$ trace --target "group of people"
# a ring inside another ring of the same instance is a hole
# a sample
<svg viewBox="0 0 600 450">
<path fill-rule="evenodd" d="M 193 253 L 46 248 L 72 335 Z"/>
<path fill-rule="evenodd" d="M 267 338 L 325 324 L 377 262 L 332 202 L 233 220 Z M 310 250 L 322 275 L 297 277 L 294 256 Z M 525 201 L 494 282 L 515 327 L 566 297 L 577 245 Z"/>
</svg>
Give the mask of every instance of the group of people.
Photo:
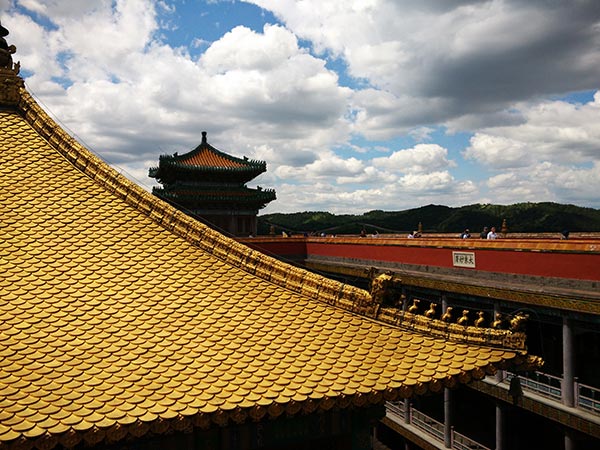
<svg viewBox="0 0 600 450">
<path fill-rule="evenodd" d="M 360 237 L 368 237 L 366 236 L 373 237 L 377 237 L 379 236 L 379 232 L 377 230 L 373 230 L 375 231 L 371 234 L 369 236 L 364 228 L 363 228 L 360 233 Z"/>
<path fill-rule="evenodd" d="M 488 227 L 484 227 L 482 231 L 479 236 L 480 236 L 480 239 L 489 239 L 491 240 L 496 239 L 499 237 L 494 226 L 489 229 Z M 471 238 L 470 230 L 469 229 L 465 229 L 461 234 L 460 236 L 462 239 L 466 239 Z"/>
<path fill-rule="evenodd" d="M 496 227 L 491 227 L 491 229 L 485 226 L 480 234 L 480 239 L 491 239 L 489 240 L 497 239 L 499 236 L 496 231 Z M 467 227 L 460 235 L 460 239 L 468 239 L 472 237 L 469 229 Z M 408 234 L 407 238 L 411 239 L 412 238 L 419 238 L 422 236 L 420 232 L 416 231 L 413 231 Z"/>
</svg>

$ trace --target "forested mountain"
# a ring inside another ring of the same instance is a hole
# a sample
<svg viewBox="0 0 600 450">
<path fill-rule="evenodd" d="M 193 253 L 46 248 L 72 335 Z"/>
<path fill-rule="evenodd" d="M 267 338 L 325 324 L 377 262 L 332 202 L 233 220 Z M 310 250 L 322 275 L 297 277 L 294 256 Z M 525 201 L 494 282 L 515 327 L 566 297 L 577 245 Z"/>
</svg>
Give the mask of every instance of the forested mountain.
<svg viewBox="0 0 600 450">
<path fill-rule="evenodd" d="M 478 232 L 485 226 L 496 226 L 499 230 L 505 218 L 511 232 L 559 232 L 566 229 L 572 231 L 600 231 L 600 210 L 569 205 L 546 202 L 544 203 L 522 203 L 510 205 L 477 204 L 459 207 L 450 207 L 438 205 L 430 205 L 402 211 L 386 211 L 376 210 L 367 212 L 361 215 L 337 215 L 326 212 L 303 212 L 284 214 L 278 213 L 259 216 L 259 234 L 268 234 L 272 225 L 278 234 L 282 230 L 296 233 L 309 232 L 321 232 L 343 234 L 357 234 L 364 228 L 369 234 L 377 230 L 381 233 L 403 233 L 415 230 L 420 222 L 425 232 L 456 233 L 468 228 L 474 233 Z"/>
</svg>

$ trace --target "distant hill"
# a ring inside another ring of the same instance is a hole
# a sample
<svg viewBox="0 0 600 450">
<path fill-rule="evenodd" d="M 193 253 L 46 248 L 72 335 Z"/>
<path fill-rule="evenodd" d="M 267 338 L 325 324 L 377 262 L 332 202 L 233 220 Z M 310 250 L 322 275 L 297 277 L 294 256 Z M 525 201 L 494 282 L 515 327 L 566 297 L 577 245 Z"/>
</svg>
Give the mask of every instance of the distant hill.
<svg viewBox="0 0 600 450">
<path fill-rule="evenodd" d="M 425 232 L 449 233 L 459 233 L 466 228 L 477 234 L 484 226 L 501 228 L 502 220 L 506 219 L 509 230 L 517 233 L 559 232 L 566 229 L 575 232 L 600 232 L 600 210 L 548 202 L 541 203 L 522 203 L 510 205 L 477 204 L 459 207 L 450 207 L 438 205 L 429 205 L 418 208 L 401 211 L 389 211 L 373 210 L 360 215 L 337 215 L 326 212 L 302 212 L 285 214 L 279 213 L 258 216 L 258 234 L 268 234 L 272 225 L 278 234 L 283 230 L 296 233 L 311 232 L 321 232 L 343 234 L 358 234 L 364 227 L 369 234 L 377 230 L 382 233 L 406 233 L 417 228 L 420 222 Z"/>
</svg>

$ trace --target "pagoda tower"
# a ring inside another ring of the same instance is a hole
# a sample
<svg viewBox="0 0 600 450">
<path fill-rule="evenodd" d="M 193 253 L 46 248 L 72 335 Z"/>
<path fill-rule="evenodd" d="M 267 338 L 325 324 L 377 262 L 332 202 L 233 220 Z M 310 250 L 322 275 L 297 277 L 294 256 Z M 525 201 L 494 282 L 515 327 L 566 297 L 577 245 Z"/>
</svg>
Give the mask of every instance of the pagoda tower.
<svg viewBox="0 0 600 450">
<path fill-rule="evenodd" d="M 153 187 L 153 194 L 171 204 L 177 208 L 216 229 L 234 236 L 242 236 L 255 235 L 257 231 L 257 212 L 277 197 L 273 189 L 263 189 L 259 186 L 255 189 L 246 187 L 246 183 L 266 171 L 266 162 L 239 158 L 221 152 L 207 143 L 207 133 L 203 130 L 201 144 L 190 152 L 182 155 L 160 155 L 159 166 L 149 169 L 149 176 L 158 180 L 164 187 Z"/>
</svg>

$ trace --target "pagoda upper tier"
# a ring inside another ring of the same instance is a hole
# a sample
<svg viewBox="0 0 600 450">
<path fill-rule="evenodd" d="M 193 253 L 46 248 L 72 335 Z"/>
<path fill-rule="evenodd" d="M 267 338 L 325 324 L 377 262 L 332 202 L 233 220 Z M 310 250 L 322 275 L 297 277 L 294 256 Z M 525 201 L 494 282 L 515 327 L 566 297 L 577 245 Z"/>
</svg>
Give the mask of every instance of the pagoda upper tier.
<svg viewBox="0 0 600 450">
<path fill-rule="evenodd" d="M 149 170 L 149 176 L 155 178 L 165 186 L 184 181 L 197 182 L 229 182 L 243 184 L 250 181 L 259 175 L 266 171 L 266 162 L 245 158 L 238 158 L 219 151 L 207 142 L 207 133 L 203 130 L 201 144 L 190 152 L 182 155 L 161 155 L 159 159 L 159 166 Z"/>
<path fill-rule="evenodd" d="M 187 186 L 175 183 L 167 189 L 153 187 L 153 194 L 170 203 L 183 206 L 191 211 L 218 209 L 232 209 L 237 211 L 244 210 L 251 210 L 255 212 L 276 198 L 275 190 L 270 189 L 252 189 L 244 186 L 237 189 L 229 189 L 226 187 L 215 186 L 211 189 L 205 189 L 200 192 L 196 189 L 191 189 Z M 202 212 L 195 213 L 202 216 Z"/>
<path fill-rule="evenodd" d="M 257 231 L 257 215 L 259 210 L 263 208 L 270 202 L 277 198 L 274 189 L 250 188 L 244 184 L 266 171 L 266 162 L 231 156 L 216 149 L 207 142 L 207 132 L 203 131 L 201 144 L 193 150 L 183 155 L 164 155 L 160 157 L 158 167 L 149 169 L 149 176 L 157 179 L 164 187 L 153 187 L 153 194 L 189 214 L 222 231 L 238 236 L 254 235 Z"/>
</svg>

